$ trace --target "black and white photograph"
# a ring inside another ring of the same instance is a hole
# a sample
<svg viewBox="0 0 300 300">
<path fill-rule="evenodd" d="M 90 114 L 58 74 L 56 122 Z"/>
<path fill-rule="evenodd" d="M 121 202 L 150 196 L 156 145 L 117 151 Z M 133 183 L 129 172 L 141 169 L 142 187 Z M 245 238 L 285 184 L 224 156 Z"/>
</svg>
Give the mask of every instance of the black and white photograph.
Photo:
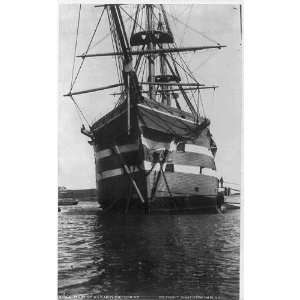
<svg viewBox="0 0 300 300">
<path fill-rule="evenodd" d="M 112 1 L 108 3 L 102 0 L 14 0 L 1 3 L 0 29 L 2 38 L 0 79 L 1 85 L 1 204 L 0 233 L 1 299 L 60 300 L 96 299 L 123 300 L 135 299 L 182 300 L 287 300 L 299 298 L 300 241 L 299 236 L 299 171 L 300 167 L 299 118 L 299 53 L 300 1 L 219 0 L 173 1 Z"/>
<path fill-rule="evenodd" d="M 243 115 L 243 5 L 235 3 L 151 4 L 59 3 L 58 24 L 58 175 L 58 200 L 57 291 L 59 299 L 191 299 L 240 300 L 241 284 L 241 223 L 243 203 L 242 153 Z"/>
</svg>

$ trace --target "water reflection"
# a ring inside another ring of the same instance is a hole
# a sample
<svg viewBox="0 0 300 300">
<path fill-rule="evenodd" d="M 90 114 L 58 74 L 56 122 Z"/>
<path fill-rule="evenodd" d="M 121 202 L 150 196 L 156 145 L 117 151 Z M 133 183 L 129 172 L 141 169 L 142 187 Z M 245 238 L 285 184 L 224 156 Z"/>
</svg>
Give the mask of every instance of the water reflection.
<svg viewBox="0 0 300 300">
<path fill-rule="evenodd" d="M 146 216 L 100 215 L 97 211 L 81 210 L 77 208 L 62 212 L 59 217 L 59 295 L 74 295 L 78 294 L 91 295 L 185 295 L 219 296 L 223 299 L 238 299 L 239 277 L 239 211 L 230 212 L 224 215 L 166 215 Z"/>
</svg>

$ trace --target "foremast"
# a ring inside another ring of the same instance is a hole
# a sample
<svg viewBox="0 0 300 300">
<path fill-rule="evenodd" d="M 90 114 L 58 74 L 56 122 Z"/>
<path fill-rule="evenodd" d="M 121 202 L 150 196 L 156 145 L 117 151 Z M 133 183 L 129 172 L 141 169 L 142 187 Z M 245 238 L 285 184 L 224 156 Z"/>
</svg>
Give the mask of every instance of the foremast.
<svg viewBox="0 0 300 300">
<path fill-rule="evenodd" d="M 114 25 L 117 35 L 117 42 L 119 42 L 121 49 L 123 53 L 123 69 L 122 71 L 125 88 L 127 95 L 127 132 L 129 136 L 131 132 L 131 124 L 130 122 L 131 118 L 130 114 L 131 110 L 131 100 L 135 99 L 134 94 L 139 93 L 139 88 L 136 74 L 133 69 L 132 65 L 133 61 L 132 60 L 132 56 L 130 50 L 130 44 L 129 44 L 119 5 L 109 5 L 108 8 L 111 14 Z"/>
</svg>

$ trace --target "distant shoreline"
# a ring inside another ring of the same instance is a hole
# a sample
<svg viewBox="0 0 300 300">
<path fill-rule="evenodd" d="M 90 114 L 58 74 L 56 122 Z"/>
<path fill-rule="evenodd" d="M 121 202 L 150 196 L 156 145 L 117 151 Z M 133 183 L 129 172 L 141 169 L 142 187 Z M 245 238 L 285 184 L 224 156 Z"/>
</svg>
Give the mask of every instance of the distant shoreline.
<svg viewBox="0 0 300 300">
<path fill-rule="evenodd" d="M 69 189 L 67 190 L 73 192 L 74 198 L 78 199 L 80 201 L 97 201 L 96 194 L 96 189 Z"/>
</svg>

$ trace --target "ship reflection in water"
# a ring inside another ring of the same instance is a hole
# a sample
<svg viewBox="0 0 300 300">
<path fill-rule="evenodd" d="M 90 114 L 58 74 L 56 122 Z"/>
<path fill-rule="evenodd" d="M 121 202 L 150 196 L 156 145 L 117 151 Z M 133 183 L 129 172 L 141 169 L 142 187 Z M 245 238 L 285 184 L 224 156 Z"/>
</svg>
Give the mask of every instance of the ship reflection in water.
<svg viewBox="0 0 300 300">
<path fill-rule="evenodd" d="M 79 202 L 78 207 L 63 207 L 59 214 L 58 241 L 58 294 L 64 296 L 87 295 L 138 295 L 142 296 L 181 295 L 215 296 L 213 299 L 238 299 L 239 289 L 239 224 L 240 210 L 227 211 L 225 215 L 215 214 L 201 214 L 133 216 L 111 215 L 103 216 L 98 212 L 96 203 L 88 202 Z"/>
</svg>

